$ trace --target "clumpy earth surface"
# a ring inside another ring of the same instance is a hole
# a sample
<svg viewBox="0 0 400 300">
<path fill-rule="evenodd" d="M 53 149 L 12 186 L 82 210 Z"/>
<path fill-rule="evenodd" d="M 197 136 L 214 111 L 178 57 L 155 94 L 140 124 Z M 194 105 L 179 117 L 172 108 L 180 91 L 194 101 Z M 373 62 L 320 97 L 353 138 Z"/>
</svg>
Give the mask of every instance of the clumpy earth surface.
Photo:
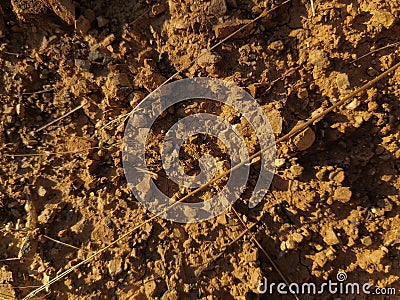
<svg viewBox="0 0 400 300">
<path fill-rule="evenodd" d="M 208 76 L 232 82 L 248 91 L 263 108 L 277 137 L 289 132 L 298 122 L 327 107 L 399 61 L 400 41 L 400 0 L 323 0 L 315 2 L 292 0 L 255 21 L 251 21 L 280 2 L 252 0 L 170 1 L 44 0 L 2 0 L 0 6 L 0 299 L 19 299 L 113 241 L 151 216 L 133 196 L 125 179 L 121 161 L 121 149 L 125 117 L 142 99 L 177 71 L 182 70 L 175 79 Z M 156 218 L 89 262 L 38 294 L 35 299 L 275 299 L 280 295 L 259 295 L 256 288 L 262 277 L 279 284 L 283 278 L 267 257 L 267 253 L 289 283 L 336 281 L 337 272 L 346 272 L 348 282 L 369 283 L 376 287 L 392 287 L 400 294 L 400 175 L 400 68 L 386 78 L 286 143 L 277 144 L 277 170 L 269 192 L 258 206 L 249 210 L 247 203 L 252 185 L 257 179 L 257 164 L 253 165 L 248 189 L 233 207 L 251 228 L 247 233 L 232 208 L 214 219 L 194 224 L 179 224 Z M 166 130 L 181 117 L 203 111 L 212 111 L 227 120 L 244 135 L 250 155 L 258 150 L 258 142 L 251 127 L 232 109 L 202 101 L 190 101 L 173 107 L 160 117 L 152 133 L 148 161 L 155 180 L 173 197 L 180 197 L 183 191 L 164 180 L 157 146 Z M 197 174 L 200 152 L 218 156 L 218 172 L 227 171 L 229 155 L 219 141 L 206 136 L 195 136 L 186 143 L 180 152 L 183 167 L 188 174 Z M 299 295 L 299 299 L 385 299 L 376 295 Z M 224 180 L 199 194 L 200 201 L 217 192 Z M 245 24 L 246 28 L 210 52 L 211 47 Z M 52 124 L 46 125 L 81 105 L 73 113 Z M 201 54 L 201 59 L 191 64 Z"/>
</svg>

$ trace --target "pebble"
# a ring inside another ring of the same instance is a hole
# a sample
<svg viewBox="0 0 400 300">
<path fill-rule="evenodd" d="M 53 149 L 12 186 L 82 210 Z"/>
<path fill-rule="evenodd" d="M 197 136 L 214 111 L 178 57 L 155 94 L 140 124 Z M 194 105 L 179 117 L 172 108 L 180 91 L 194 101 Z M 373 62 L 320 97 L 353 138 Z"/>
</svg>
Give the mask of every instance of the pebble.
<svg viewBox="0 0 400 300">
<path fill-rule="evenodd" d="M 111 277 L 115 278 L 114 277 L 122 272 L 122 260 L 121 258 L 117 258 L 108 262 L 108 269 L 111 276 Z"/>
<path fill-rule="evenodd" d="M 38 194 L 40 197 L 44 197 L 45 196 L 47 192 L 45 188 L 43 186 L 39 186 L 38 190 Z"/>
<path fill-rule="evenodd" d="M 301 243 L 303 240 L 304 236 L 302 234 L 298 233 L 293 233 L 292 236 L 293 240 L 297 243 Z M 306 232 L 305 234 L 307 234 Z"/>
<path fill-rule="evenodd" d="M 372 240 L 370 236 L 367 236 L 361 239 L 361 243 L 365 246 L 370 246 L 372 244 Z"/>
<path fill-rule="evenodd" d="M 318 266 L 322 268 L 323 267 L 324 267 L 328 260 L 326 254 L 323 252 L 319 252 L 317 253 L 316 253 L 314 257 L 314 261 Z"/>
<path fill-rule="evenodd" d="M 324 230 L 326 231 L 322 230 L 323 238 L 323 239 L 326 244 L 332 246 L 330 245 L 335 245 L 340 243 L 340 241 L 337 236 L 335 232 L 332 227 L 329 227 Z"/>
<path fill-rule="evenodd" d="M 341 184 L 345 179 L 345 174 L 343 170 L 337 170 L 329 174 L 329 180 L 334 181 L 337 183 Z"/>
<path fill-rule="evenodd" d="M 351 190 L 349 187 L 338 187 L 335 191 L 333 196 L 334 200 L 346 203 L 351 200 L 352 195 L 352 191 Z"/>
<path fill-rule="evenodd" d="M 294 139 L 294 145 L 296 146 L 299 151 L 303 151 L 311 147 L 315 140 L 315 134 L 313 130 L 309 127 L 307 127 L 307 128 L 298 134 Z"/>
<path fill-rule="evenodd" d="M 292 250 L 296 248 L 296 246 L 297 246 L 295 241 L 291 239 L 287 240 L 285 243 L 286 247 L 288 250 Z"/>
<path fill-rule="evenodd" d="M 339 73 L 336 77 L 336 83 L 338 88 L 340 92 L 345 92 L 350 88 L 350 84 L 349 79 L 347 74 L 343 73 Z"/>
<path fill-rule="evenodd" d="M 282 167 L 285 163 L 286 162 L 285 158 L 279 158 L 275 159 L 275 165 L 277 168 Z"/>
<path fill-rule="evenodd" d="M 346 107 L 347 109 L 352 110 L 356 109 L 360 104 L 360 100 L 358 99 L 353 99 L 353 101 L 349 103 Z"/>
</svg>

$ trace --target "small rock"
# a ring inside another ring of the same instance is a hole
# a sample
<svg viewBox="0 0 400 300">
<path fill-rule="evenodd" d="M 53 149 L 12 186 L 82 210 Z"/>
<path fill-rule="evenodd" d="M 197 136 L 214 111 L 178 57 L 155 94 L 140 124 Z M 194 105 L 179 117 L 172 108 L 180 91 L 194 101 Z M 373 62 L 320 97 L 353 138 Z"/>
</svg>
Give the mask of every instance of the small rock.
<svg viewBox="0 0 400 300">
<path fill-rule="evenodd" d="M 84 35 L 89 31 L 90 27 L 90 21 L 87 19 L 82 15 L 75 21 L 75 27 L 78 32 L 83 35 Z"/>
<path fill-rule="evenodd" d="M 285 48 L 284 43 L 280 40 L 278 40 L 273 42 L 268 45 L 268 49 L 280 52 L 281 50 L 282 52 Z"/>
<path fill-rule="evenodd" d="M 285 158 L 277 158 L 279 159 L 275 159 L 275 166 L 278 168 L 284 165 L 286 161 Z"/>
<path fill-rule="evenodd" d="M 370 236 L 367 236 L 361 239 L 361 243 L 366 246 L 370 246 L 372 244 L 372 240 Z"/>
<path fill-rule="evenodd" d="M 348 91 L 349 87 L 350 89 L 350 84 L 349 79 L 347 74 L 343 73 L 339 73 L 336 77 L 336 83 L 339 90 L 339 91 L 343 93 L 344 92 Z"/>
<path fill-rule="evenodd" d="M 333 245 L 339 244 L 340 242 L 340 241 L 337 236 L 335 232 L 332 227 L 327 227 L 329 228 L 325 228 L 325 230 L 322 230 L 323 239 L 326 244 L 330 246 Z"/>
<path fill-rule="evenodd" d="M 343 170 L 338 170 L 329 174 L 329 180 L 335 181 L 337 183 L 341 184 L 345 179 L 345 174 Z"/>
<path fill-rule="evenodd" d="M 301 243 L 303 240 L 304 236 L 301 234 L 296 232 L 292 234 L 292 236 L 293 240 L 297 243 Z"/>
<path fill-rule="evenodd" d="M 280 245 L 280 250 L 282 251 L 286 251 L 287 247 L 286 249 L 286 241 L 282 241 Z"/>
<path fill-rule="evenodd" d="M 338 187 L 335 191 L 333 196 L 334 200 L 339 201 L 345 203 L 351 200 L 352 194 L 352 192 L 349 187 Z"/>
<path fill-rule="evenodd" d="M 106 36 L 102 42 L 101 41 L 102 46 L 106 47 L 112 44 L 115 40 L 115 35 L 113 34 L 108 35 L 107 38 Z"/>
<path fill-rule="evenodd" d="M 316 174 L 316 178 L 321 181 L 325 181 L 327 178 L 327 174 L 328 170 L 324 167 L 321 168 L 323 169 L 318 170 Z"/>
<path fill-rule="evenodd" d="M 294 139 L 294 145 L 296 146 L 299 151 L 303 151 L 311 147 L 315 140 L 315 134 L 313 130 L 309 127 L 307 127 L 307 128 L 298 134 Z"/>
<path fill-rule="evenodd" d="M 110 274 L 113 278 L 122 272 L 122 260 L 121 258 L 117 258 L 108 262 L 108 269 Z"/>
<path fill-rule="evenodd" d="M 39 186 L 38 190 L 38 194 L 40 197 L 44 197 L 45 196 L 47 192 L 45 188 L 43 186 Z"/>
<path fill-rule="evenodd" d="M 99 16 L 95 19 L 97 20 L 98 27 L 101 28 L 105 26 L 109 23 L 109 20 L 104 16 Z"/>
<path fill-rule="evenodd" d="M 153 5 L 151 9 L 151 12 L 153 16 L 157 16 L 163 14 L 166 10 L 166 6 L 161 3 L 157 3 Z"/>
<path fill-rule="evenodd" d="M 322 50 L 317 50 L 312 52 L 311 51 L 309 58 L 310 63 L 315 66 L 324 69 L 328 68 L 330 65 L 330 61 L 326 52 Z"/>
<path fill-rule="evenodd" d="M 241 32 L 239 32 L 233 37 L 236 38 L 248 38 L 251 33 L 254 26 L 252 24 L 254 23 L 250 20 L 238 20 L 234 21 L 227 21 L 227 22 L 215 25 L 214 28 L 215 34 L 217 38 L 225 38 L 240 28 L 246 25 Z"/>
<path fill-rule="evenodd" d="M 295 241 L 292 239 L 288 239 L 285 243 L 286 247 L 288 250 L 292 250 L 296 248 L 296 246 L 297 246 Z"/>
<path fill-rule="evenodd" d="M 328 260 L 328 259 L 325 253 L 323 252 L 319 252 L 315 254 L 314 259 L 315 264 L 317 264 L 320 268 L 324 267 Z"/>
<path fill-rule="evenodd" d="M 360 104 L 360 100 L 358 99 L 354 99 L 353 101 L 349 103 L 346 107 L 347 109 L 352 110 L 356 109 Z"/>
<path fill-rule="evenodd" d="M 392 27 L 396 20 L 395 16 L 391 13 L 387 11 L 381 10 L 377 10 L 379 11 L 373 11 L 372 13 L 373 15 L 371 19 L 370 20 L 371 25 L 375 26 L 382 25 L 386 28 L 389 29 Z"/>
</svg>

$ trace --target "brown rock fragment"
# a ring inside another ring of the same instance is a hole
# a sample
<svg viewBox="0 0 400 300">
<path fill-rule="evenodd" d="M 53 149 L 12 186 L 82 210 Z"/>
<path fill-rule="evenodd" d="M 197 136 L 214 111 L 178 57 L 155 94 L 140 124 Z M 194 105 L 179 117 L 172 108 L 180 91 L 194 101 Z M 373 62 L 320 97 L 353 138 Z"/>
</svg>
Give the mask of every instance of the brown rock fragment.
<svg viewBox="0 0 400 300">
<path fill-rule="evenodd" d="M 341 184 L 345 179 L 345 174 L 343 170 L 337 170 L 329 174 L 329 178 L 331 181 L 335 181 L 337 183 Z"/>
<path fill-rule="evenodd" d="M 122 272 L 122 260 L 121 258 L 117 258 L 108 262 L 108 269 L 110 274 L 113 278 Z"/>
<path fill-rule="evenodd" d="M 230 21 L 220 24 L 215 25 L 214 28 L 215 34 L 217 38 L 225 38 L 243 26 L 247 24 L 248 24 L 244 29 L 236 34 L 235 34 L 234 38 L 241 38 L 248 37 L 251 32 L 253 28 L 253 23 L 249 20 L 237 20 L 235 21 Z"/>
<path fill-rule="evenodd" d="M 309 127 L 307 127 L 307 128 L 298 134 L 294 139 L 294 143 L 298 150 L 303 151 L 311 147 L 315 140 L 315 134 L 313 130 Z"/>
<path fill-rule="evenodd" d="M 349 187 L 338 187 L 335 191 L 333 196 L 334 200 L 339 201 L 345 203 L 351 200 L 352 192 Z"/>
<path fill-rule="evenodd" d="M 89 31 L 90 27 L 90 23 L 88 19 L 87 19 L 82 15 L 76 20 L 75 25 L 76 30 L 81 34 L 84 35 Z"/>
<path fill-rule="evenodd" d="M 337 236 L 335 232 L 332 227 L 326 227 L 328 228 L 323 228 L 322 233 L 324 242 L 328 245 L 335 245 L 340 243 L 340 241 Z"/>
</svg>

